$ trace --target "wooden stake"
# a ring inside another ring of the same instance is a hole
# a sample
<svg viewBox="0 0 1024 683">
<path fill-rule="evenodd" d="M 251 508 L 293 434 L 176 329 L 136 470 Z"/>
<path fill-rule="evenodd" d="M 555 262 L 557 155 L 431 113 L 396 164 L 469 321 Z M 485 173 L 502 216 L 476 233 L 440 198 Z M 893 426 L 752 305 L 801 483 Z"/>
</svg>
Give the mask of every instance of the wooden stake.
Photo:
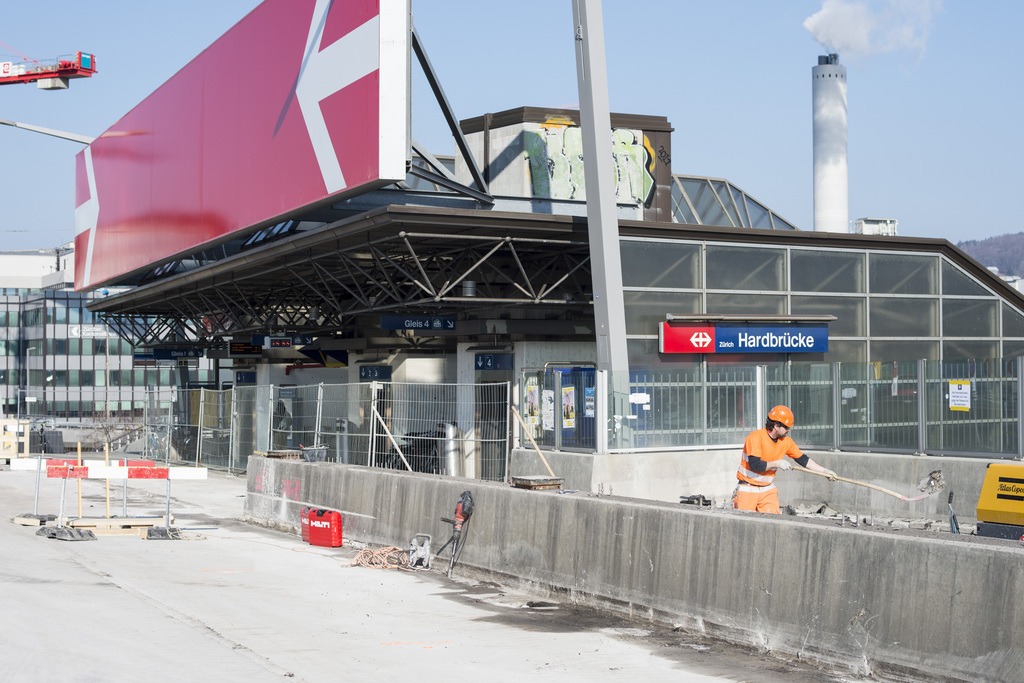
<svg viewBox="0 0 1024 683">
<path fill-rule="evenodd" d="M 515 406 L 510 406 L 512 412 L 518 420 L 530 442 L 539 456 L 542 462 L 552 478 L 556 478 L 545 457 L 530 433 L 529 429 Z"/>
</svg>

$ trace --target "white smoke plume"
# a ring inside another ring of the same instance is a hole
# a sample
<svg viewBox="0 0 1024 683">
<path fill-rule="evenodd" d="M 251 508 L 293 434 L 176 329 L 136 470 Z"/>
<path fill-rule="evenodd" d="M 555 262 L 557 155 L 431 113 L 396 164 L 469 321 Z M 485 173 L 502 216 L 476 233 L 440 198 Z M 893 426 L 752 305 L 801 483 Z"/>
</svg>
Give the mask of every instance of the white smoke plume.
<svg viewBox="0 0 1024 683">
<path fill-rule="evenodd" d="M 902 50 L 911 51 L 919 60 L 923 55 L 934 15 L 942 10 L 941 0 L 887 0 L 881 3 L 874 3 L 877 10 L 872 8 L 868 3 L 843 0 L 824 0 L 821 10 L 806 19 L 803 25 L 824 48 L 851 58 L 863 57 Z"/>
</svg>

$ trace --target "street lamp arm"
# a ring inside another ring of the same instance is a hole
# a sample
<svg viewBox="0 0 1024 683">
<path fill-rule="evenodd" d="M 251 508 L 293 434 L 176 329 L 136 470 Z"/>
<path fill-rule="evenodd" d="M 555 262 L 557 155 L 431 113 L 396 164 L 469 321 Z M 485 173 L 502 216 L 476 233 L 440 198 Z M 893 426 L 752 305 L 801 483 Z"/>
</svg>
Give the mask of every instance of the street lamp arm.
<svg viewBox="0 0 1024 683">
<path fill-rule="evenodd" d="M 1 118 L 0 119 L 0 124 L 23 129 L 87 145 L 93 142 L 96 138 L 41 127 L 30 124 L 21 123 Z"/>
</svg>

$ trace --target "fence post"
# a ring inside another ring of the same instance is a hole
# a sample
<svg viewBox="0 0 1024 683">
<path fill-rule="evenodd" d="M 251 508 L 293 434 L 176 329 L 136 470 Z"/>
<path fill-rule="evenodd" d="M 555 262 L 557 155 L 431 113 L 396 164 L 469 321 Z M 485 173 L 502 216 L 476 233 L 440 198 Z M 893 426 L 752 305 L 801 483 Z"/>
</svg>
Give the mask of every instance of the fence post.
<svg viewBox="0 0 1024 683">
<path fill-rule="evenodd" d="M 1018 459 L 1024 460 L 1024 399 L 1024 368 L 1024 357 L 1016 357 L 1016 364 L 1017 375 L 1016 380 L 1017 408 L 1017 418 L 1018 442 L 1017 455 Z"/>
<path fill-rule="evenodd" d="M 927 436 L 927 383 L 925 374 L 927 370 L 927 361 L 920 358 L 917 362 L 917 386 L 918 400 L 917 404 L 918 422 L 917 438 L 918 442 L 918 454 L 924 454 L 927 446 L 926 442 Z"/>
<path fill-rule="evenodd" d="M 235 455 L 235 451 L 237 444 L 236 431 L 239 427 L 237 417 L 237 405 L 236 400 L 237 398 L 233 384 L 228 395 L 230 396 L 229 431 L 229 454 L 228 465 L 229 471 L 234 469 Z"/>
<path fill-rule="evenodd" d="M 371 422 L 369 448 L 369 466 L 372 467 L 376 466 L 375 457 L 375 451 L 377 427 L 377 405 L 378 395 L 381 383 L 377 381 L 373 381 L 370 385 L 371 398 L 370 417 Z"/>
<path fill-rule="evenodd" d="M 596 435 L 595 447 L 597 453 L 607 453 L 610 448 L 610 442 L 608 426 L 612 422 L 614 399 L 609 397 L 608 371 L 597 369 L 595 373 L 595 397 Z M 520 428 L 518 424 L 511 425 L 518 432 Z M 505 472 L 508 473 L 508 467 Z"/>
<path fill-rule="evenodd" d="M 755 413 L 756 415 L 755 426 L 760 418 L 768 413 L 767 405 L 766 370 L 766 366 L 758 365 L 755 368 Z"/>
<path fill-rule="evenodd" d="M 324 393 L 324 387 L 323 382 L 318 383 L 317 401 L 315 423 L 314 446 L 322 446 L 320 435 L 322 423 L 322 413 Z"/>
<path fill-rule="evenodd" d="M 203 436 L 205 412 L 205 407 L 206 389 L 200 389 L 200 401 L 198 422 L 197 431 L 196 462 L 195 466 L 199 467 L 201 462 L 203 447 Z"/>
<path fill-rule="evenodd" d="M 510 407 L 511 409 L 512 391 L 511 382 L 506 381 L 505 408 L 504 413 L 507 427 L 505 431 L 506 439 L 504 475 L 503 480 L 506 483 L 511 481 L 509 469 L 510 465 L 510 454 L 512 443 L 512 434 L 511 430 L 514 428 L 518 429 L 518 424 L 512 425 L 507 417 L 511 414 Z M 607 430 L 605 430 L 605 445 L 607 448 Z"/>
<path fill-rule="evenodd" d="M 839 449 L 841 434 L 841 423 L 840 423 L 842 403 L 841 370 L 841 362 L 834 362 L 832 365 L 832 407 L 833 421 L 832 450 L 838 451 Z"/>
<path fill-rule="evenodd" d="M 268 437 L 268 452 L 275 449 L 274 442 L 274 428 L 275 414 L 274 391 L 273 385 L 270 383 L 268 394 L 269 402 Z"/>
<path fill-rule="evenodd" d="M 174 406 L 175 401 L 168 401 L 168 414 L 167 433 L 165 441 L 165 461 L 169 466 L 170 460 L 170 454 L 173 430 Z"/>
</svg>

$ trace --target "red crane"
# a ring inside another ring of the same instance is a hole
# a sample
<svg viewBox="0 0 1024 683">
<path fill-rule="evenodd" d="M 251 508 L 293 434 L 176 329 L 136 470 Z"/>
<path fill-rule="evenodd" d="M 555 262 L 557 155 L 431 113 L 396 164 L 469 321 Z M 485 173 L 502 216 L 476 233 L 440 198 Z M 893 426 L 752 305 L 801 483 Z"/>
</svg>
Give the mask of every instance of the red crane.
<svg viewBox="0 0 1024 683">
<path fill-rule="evenodd" d="M 52 90 L 68 88 L 69 79 L 90 77 L 97 72 L 95 56 L 89 53 L 77 52 L 75 54 L 59 57 L 51 61 L 41 62 L 29 58 L 24 62 L 0 62 L 0 85 L 36 82 L 39 88 Z"/>
</svg>

